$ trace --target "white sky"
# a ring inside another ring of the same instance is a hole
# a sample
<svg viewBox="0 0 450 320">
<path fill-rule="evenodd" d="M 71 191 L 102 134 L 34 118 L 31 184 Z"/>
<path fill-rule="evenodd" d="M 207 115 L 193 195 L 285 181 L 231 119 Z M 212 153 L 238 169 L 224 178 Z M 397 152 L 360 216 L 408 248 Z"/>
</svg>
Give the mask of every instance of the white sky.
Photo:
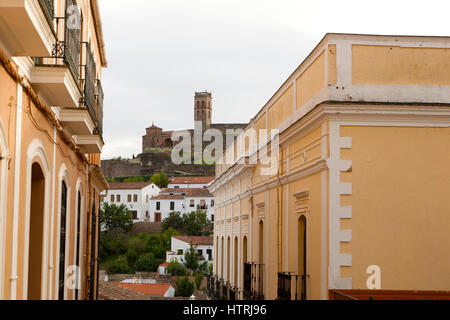
<svg viewBox="0 0 450 320">
<path fill-rule="evenodd" d="M 100 5 L 109 67 L 103 71 L 103 85 L 105 93 L 104 114 L 104 136 L 106 144 L 103 155 L 104 159 L 121 156 L 128 157 L 141 152 L 142 136 L 152 123 L 167 130 L 193 128 L 193 102 L 194 92 L 207 90 L 213 92 L 213 123 L 248 122 L 259 110 L 318 43 L 327 32 L 337 32 L 400 35 L 450 35 L 450 1 L 439 0 L 417 1 L 393 0 L 363 1 L 343 0 L 339 1 L 261 0 L 100 0 Z"/>
</svg>

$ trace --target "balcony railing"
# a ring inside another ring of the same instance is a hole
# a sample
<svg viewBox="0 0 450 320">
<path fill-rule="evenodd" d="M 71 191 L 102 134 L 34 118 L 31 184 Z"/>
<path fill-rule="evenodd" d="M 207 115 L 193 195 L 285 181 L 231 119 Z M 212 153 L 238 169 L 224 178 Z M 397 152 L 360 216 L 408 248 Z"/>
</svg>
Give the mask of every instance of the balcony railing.
<svg viewBox="0 0 450 320">
<path fill-rule="evenodd" d="M 96 98 L 97 104 L 97 130 L 102 137 L 103 133 L 103 108 L 104 94 L 102 86 L 100 80 L 97 80 L 97 100 Z"/>
<path fill-rule="evenodd" d="M 53 25 L 54 13 L 54 0 L 39 0 L 39 3 L 46 16 L 47 19 L 51 25 Z"/>
<path fill-rule="evenodd" d="M 222 296 L 221 292 L 222 294 L 221 288 L 222 284 L 220 280 L 218 279 L 216 279 L 215 282 L 215 299 L 218 300 L 222 300 Z"/>
<path fill-rule="evenodd" d="M 95 109 L 96 97 L 96 87 L 97 83 L 96 78 L 96 66 L 95 62 L 89 43 L 86 43 L 86 56 L 85 75 L 84 84 L 83 101 L 85 106 L 88 110 L 94 122 L 97 118 Z"/>
<path fill-rule="evenodd" d="M 295 275 L 288 272 L 286 273 L 278 273 L 278 300 L 288 301 L 291 300 L 306 300 L 307 296 L 306 295 L 306 281 L 307 277 L 304 275 Z M 293 296 L 293 289 L 295 290 Z"/>
<path fill-rule="evenodd" d="M 244 296 L 244 299 L 249 300 L 264 300 L 264 265 L 250 262 L 244 264 L 244 288 L 243 292 Z"/>
</svg>

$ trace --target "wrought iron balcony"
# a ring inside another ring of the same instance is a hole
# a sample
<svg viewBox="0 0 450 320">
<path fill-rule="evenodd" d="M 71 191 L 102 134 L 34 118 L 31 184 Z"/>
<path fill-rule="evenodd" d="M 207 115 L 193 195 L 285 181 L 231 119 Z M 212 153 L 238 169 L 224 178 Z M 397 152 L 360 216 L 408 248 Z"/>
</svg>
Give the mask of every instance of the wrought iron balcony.
<svg viewBox="0 0 450 320">
<path fill-rule="evenodd" d="M 218 300 L 222 300 L 222 297 L 221 292 L 222 294 L 221 288 L 222 284 L 220 280 L 218 279 L 216 279 L 215 284 L 215 299 Z"/>
<path fill-rule="evenodd" d="M 53 24 L 54 14 L 54 0 L 39 0 L 39 3 L 50 24 Z"/>
<path fill-rule="evenodd" d="M 104 94 L 102 86 L 100 80 L 97 80 L 97 100 L 96 98 L 97 104 L 97 128 L 98 132 L 102 137 L 103 135 L 103 108 Z"/>
<path fill-rule="evenodd" d="M 68 17 L 67 15 L 63 18 L 57 18 L 57 33 L 59 34 L 60 29 L 64 26 L 64 39 L 57 42 L 53 51 L 53 58 L 56 58 L 58 60 L 62 60 L 64 64 L 68 65 L 70 70 L 77 81 L 78 81 L 80 77 L 80 73 L 79 69 L 80 65 L 81 41 L 81 29 L 77 26 L 71 26 L 67 23 Z M 76 1 L 74 0 L 66 0 L 66 7 L 73 6 L 77 6 Z"/>
<path fill-rule="evenodd" d="M 95 109 L 96 97 L 96 87 L 97 83 L 96 76 L 96 66 L 95 62 L 89 43 L 86 43 L 86 58 L 85 73 L 84 84 L 83 101 L 85 106 L 88 110 L 94 122 L 96 122 L 97 116 Z"/>
<path fill-rule="evenodd" d="M 295 275 L 288 272 L 278 273 L 278 300 L 286 301 L 293 300 L 306 300 L 306 282 L 307 276 L 303 275 Z M 295 287 L 292 286 L 295 279 Z M 292 296 L 294 289 L 295 291 L 294 296 Z"/>
<path fill-rule="evenodd" d="M 244 264 L 244 287 L 243 291 L 244 299 L 249 300 L 264 300 L 264 287 L 263 283 L 264 275 L 264 265 L 250 262 Z"/>
</svg>

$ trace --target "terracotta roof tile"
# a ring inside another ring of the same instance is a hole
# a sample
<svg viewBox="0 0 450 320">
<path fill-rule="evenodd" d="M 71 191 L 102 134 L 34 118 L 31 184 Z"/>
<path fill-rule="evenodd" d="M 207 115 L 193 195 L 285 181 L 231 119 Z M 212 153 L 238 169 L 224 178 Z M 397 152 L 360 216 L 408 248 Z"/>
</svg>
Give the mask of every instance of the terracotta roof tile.
<svg viewBox="0 0 450 320">
<path fill-rule="evenodd" d="M 111 190 L 125 190 L 138 189 L 142 189 L 152 184 L 152 182 L 115 182 L 113 183 L 109 183 L 110 189 Z"/>
<path fill-rule="evenodd" d="M 134 291 L 144 295 L 159 296 L 164 296 L 164 294 L 168 291 L 171 286 L 169 283 L 159 284 L 156 283 L 154 284 L 145 283 L 147 284 L 122 283 L 117 283 L 119 286 L 130 289 Z"/>
<path fill-rule="evenodd" d="M 212 176 L 210 177 L 173 177 L 169 178 L 169 183 L 174 184 L 208 184 L 214 180 L 216 178 Z"/>
<path fill-rule="evenodd" d="M 175 236 L 174 238 L 179 240 L 190 244 L 191 243 L 194 245 L 213 245 L 213 237 L 209 236 Z"/>
</svg>

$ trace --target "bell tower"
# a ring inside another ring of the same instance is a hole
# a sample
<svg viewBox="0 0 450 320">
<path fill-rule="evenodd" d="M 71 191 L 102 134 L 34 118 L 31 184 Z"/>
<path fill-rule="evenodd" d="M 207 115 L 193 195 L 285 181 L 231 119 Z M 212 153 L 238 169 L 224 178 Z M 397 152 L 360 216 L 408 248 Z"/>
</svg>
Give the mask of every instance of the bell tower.
<svg viewBox="0 0 450 320">
<path fill-rule="evenodd" d="M 194 117 L 195 121 L 201 121 L 203 130 L 209 129 L 211 125 L 212 113 L 212 94 L 206 91 L 204 92 L 195 92 L 194 111 Z"/>
</svg>

